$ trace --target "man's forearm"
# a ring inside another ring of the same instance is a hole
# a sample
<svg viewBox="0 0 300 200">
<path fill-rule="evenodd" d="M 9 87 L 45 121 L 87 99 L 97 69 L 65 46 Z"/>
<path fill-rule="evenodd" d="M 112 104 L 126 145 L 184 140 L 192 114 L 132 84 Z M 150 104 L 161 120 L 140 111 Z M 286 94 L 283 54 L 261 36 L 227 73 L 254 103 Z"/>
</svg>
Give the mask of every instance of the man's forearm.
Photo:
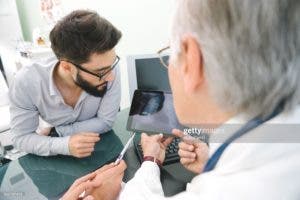
<svg viewBox="0 0 300 200">
<path fill-rule="evenodd" d="M 68 146 L 69 138 L 70 137 L 56 137 L 56 138 L 45 136 L 39 135 L 35 133 L 30 134 L 14 136 L 13 139 L 13 143 L 15 147 L 16 148 L 20 150 L 25 152 L 43 156 L 55 155 L 59 154 L 66 155 L 70 155 Z"/>
<path fill-rule="evenodd" d="M 77 133 L 84 132 L 91 132 L 100 133 L 98 134 L 104 133 L 110 130 L 112 130 L 111 129 L 113 122 L 111 121 L 105 121 L 100 118 L 96 117 L 91 119 L 79 122 L 75 122 L 71 124 L 67 125 L 59 126 L 55 127 L 55 128 L 57 132 L 60 136 L 69 136 Z"/>
</svg>

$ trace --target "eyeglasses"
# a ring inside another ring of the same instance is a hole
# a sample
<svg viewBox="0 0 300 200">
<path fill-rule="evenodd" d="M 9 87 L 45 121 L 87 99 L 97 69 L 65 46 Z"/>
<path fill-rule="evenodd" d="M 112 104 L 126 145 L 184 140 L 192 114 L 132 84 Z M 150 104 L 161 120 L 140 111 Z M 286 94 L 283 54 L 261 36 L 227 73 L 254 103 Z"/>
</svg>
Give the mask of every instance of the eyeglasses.
<svg viewBox="0 0 300 200">
<path fill-rule="evenodd" d="M 168 46 L 166 47 L 161 49 L 157 52 L 159 56 L 160 60 L 160 61 L 164 67 L 168 68 L 169 64 L 170 47 L 171 46 Z"/>
<path fill-rule="evenodd" d="M 99 74 L 92 72 L 86 69 L 80 65 L 72 62 L 70 61 L 66 61 L 72 64 L 77 68 L 91 75 L 98 77 L 100 81 L 101 80 L 104 79 L 117 65 L 120 59 L 119 55 L 118 57 L 117 55 L 116 58 L 113 64 L 110 66 L 102 67 L 104 68 L 100 69 Z"/>
</svg>

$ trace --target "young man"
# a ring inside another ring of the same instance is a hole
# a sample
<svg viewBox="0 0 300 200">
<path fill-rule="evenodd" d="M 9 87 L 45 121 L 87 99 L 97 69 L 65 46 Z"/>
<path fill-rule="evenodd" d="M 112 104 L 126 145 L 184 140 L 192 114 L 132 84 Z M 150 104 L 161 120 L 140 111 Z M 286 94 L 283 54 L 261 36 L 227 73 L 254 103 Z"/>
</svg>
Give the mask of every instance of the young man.
<svg viewBox="0 0 300 200">
<path fill-rule="evenodd" d="M 15 147 L 22 151 L 44 156 L 60 154 L 81 157 L 89 156 L 93 152 L 95 143 L 101 139 L 99 135 L 110 130 L 118 112 L 120 101 L 120 76 L 117 64 L 119 60 L 114 48 L 121 38 L 121 32 L 105 19 L 101 17 L 95 12 L 84 10 L 77 10 L 66 16 L 54 26 L 50 34 L 51 47 L 57 58 L 43 64 L 37 63 L 19 70 L 10 91 L 11 131 L 13 135 L 13 142 Z M 39 117 L 54 127 L 50 130 L 41 128 L 38 135 Z M 54 135 L 59 137 L 49 137 Z"/>
</svg>

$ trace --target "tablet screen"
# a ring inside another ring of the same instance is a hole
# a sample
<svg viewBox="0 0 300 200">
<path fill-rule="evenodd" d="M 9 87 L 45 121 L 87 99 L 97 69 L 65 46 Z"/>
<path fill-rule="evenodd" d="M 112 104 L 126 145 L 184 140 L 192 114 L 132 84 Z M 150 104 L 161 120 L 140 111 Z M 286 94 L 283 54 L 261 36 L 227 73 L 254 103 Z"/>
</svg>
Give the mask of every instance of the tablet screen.
<svg viewBox="0 0 300 200">
<path fill-rule="evenodd" d="M 136 90 L 134 94 L 131 106 L 128 120 L 127 125 L 127 130 L 132 131 L 138 132 L 155 133 L 172 134 L 172 129 L 176 128 L 182 130 L 183 126 L 179 123 L 177 118 L 175 112 L 173 104 L 173 98 L 171 93 L 164 92 L 160 91 L 156 91 Z"/>
</svg>

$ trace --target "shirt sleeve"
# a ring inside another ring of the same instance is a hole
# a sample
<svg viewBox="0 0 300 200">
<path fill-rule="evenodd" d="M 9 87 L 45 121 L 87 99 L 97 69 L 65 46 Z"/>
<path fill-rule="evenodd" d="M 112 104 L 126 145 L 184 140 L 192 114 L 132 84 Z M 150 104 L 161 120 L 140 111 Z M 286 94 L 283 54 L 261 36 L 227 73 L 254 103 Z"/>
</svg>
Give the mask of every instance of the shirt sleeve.
<svg viewBox="0 0 300 200">
<path fill-rule="evenodd" d="M 169 199 L 180 200 L 194 200 L 199 199 L 196 195 L 192 193 L 184 192 L 172 197 L 165 197 L 163 191 L 162 186 L 160 180 L 160 170 L 156 163 L 149 161 L 144 161 L 141 167 L 136 173 L 133 179 L 130 180 L 124 187 L 121 193 L 120 192 L 119 200 L 154 200 L 152 199 L 161 200 Z"/>
<path fill-rule="evenodd" d="M 60 136 L 67 136 L 71 135 L 75 133 L 84 132 L 94 132 L 102 134 L 112 129 L 112 127 L 115 120 L 120 107 L 121 94 L 120 77 L 120 73 L 118 67 L 116 67 L 115 74 L 115 80 L 108 84 L 108 90 L 102 99 L 96 117 L 83 121 L 79 122 L 75 122 L 71 124 L 56 127 L 56 130 Z"/>
<path fill-rule="evenodd" d="M 287 199 L 299 199 L 300 174 L 298 173 L 300 164 L 299 161 L 299 144 L 268 144 L 264 143 L 258 144 L 234 144 L 235 148 L 231 146 L 227 150 L 227 155 L 224 154 L 222 163 L 212 171 L 200 174 L 193 178 L 192 182 L 187 184 L 186 191 L 180 193 L 171 197 L 164 197 L 161 186 L 159 169 L 156 163 L 148 161 L 144 162 L 136 173 L 133 179 L 128 182 L 119 196 L 119 200 L 166 200 L 215 200 L 224 199 L 237 200 L 270 199 L 274 200 Z"/>
<path fill-rule="evenodd" d="M 68 137 L 60 138 L 53 138 L 46 136 L 39 135 L 35 132 L 39 124 L 39 113 L 37 108 L 32 102 L 31 95 L 38 95 L 30 91 L 29 83 L 21 81 L 17 75 L 16 78 L 10 89 L 9 95 L 10 101 L 11 128 L 11 130 L 13 143 L 16 148 L 22 151 L 43 156 L 55 155 L 60 154 L 69 155 L 68 143 L 69 139 Z"/>
</svg>

